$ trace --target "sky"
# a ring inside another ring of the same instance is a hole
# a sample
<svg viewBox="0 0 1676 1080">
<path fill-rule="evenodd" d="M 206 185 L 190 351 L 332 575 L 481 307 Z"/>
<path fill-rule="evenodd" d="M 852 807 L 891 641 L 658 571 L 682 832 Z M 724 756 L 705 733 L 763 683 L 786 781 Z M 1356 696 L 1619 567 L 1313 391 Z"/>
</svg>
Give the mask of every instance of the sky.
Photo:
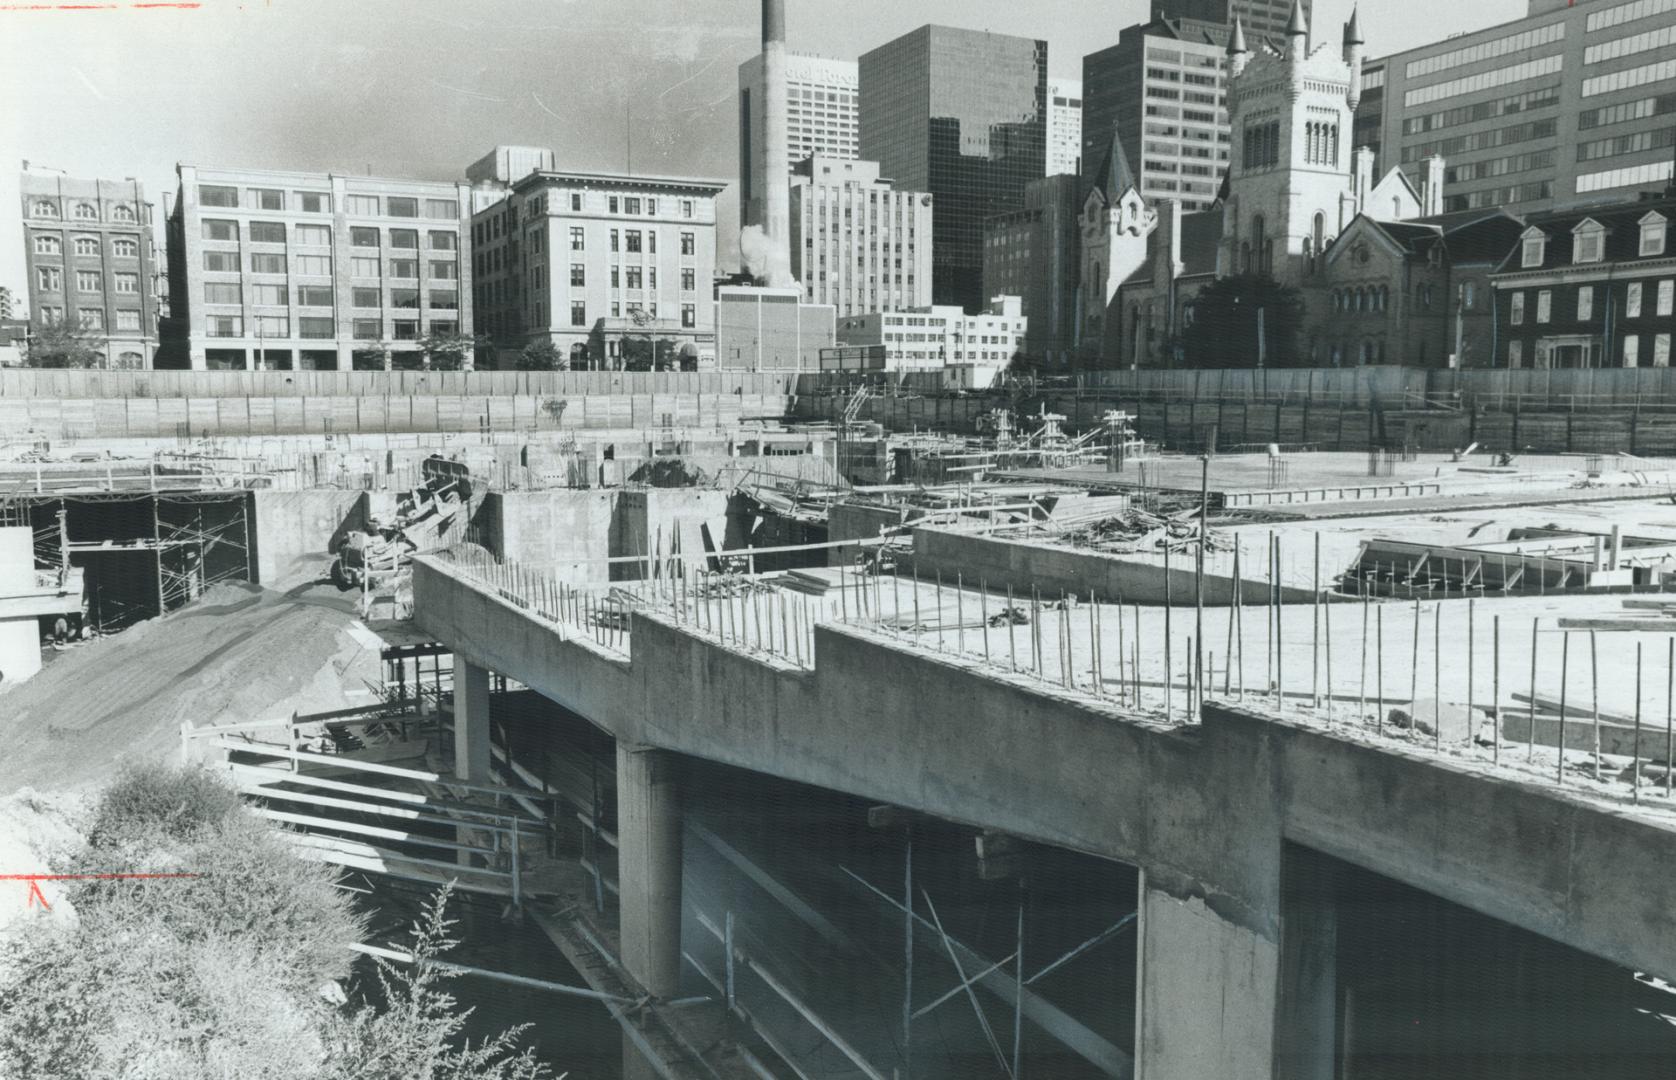
<svg viewBox="0 0 1676 1080">
<path fill-rule="evenodd" d="M 162 218 L 165 192 L 175 191 L 175 164 L 347 172 L 451 181 L 497 143 L 550 146 L 564 169 L 623 169 L 639 171 L 737 180 L 736 68 L 759 49 L 759 0 L 204 0 L 190 8 L 149 7 L 131 0 L 0 0 L 0 208 L 0 283 L 26 298 L 17 177 L 23 159 L 77 176 L 141 179 Z M 1115 43 L 1121 28 L 1146 18 L 1147 0 L 787 0 L 789 45 L 792 50 L 848 59 L 929 22 L 1047 39 L 1051 75 L 1080 77 L 1081 56 Z M 1361 15 L 1370 58 L 1519 17 L 1526 0 L 1366 0 Z M 736 258 L 737 202 L 732 186 L 722 197 L 718 238 L 724 264 Z M 1353 0 L 1315 0 L 1317 34 L 1337 35 Z M 57 2 L 113 6 L 94 10 L 55 7 Z"/>
</svg>

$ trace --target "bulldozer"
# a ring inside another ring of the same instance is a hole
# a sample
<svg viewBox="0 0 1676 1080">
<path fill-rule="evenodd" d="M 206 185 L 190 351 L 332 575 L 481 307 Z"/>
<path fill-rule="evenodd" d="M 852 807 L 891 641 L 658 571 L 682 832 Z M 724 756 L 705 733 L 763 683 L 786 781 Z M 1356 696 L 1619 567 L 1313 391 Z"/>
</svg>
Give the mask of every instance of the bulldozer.
<svg viewBox="0 0 1676 1080">
<path fill-rule="evenodd" d="M 369 530 L 350 532 L 339 548 L 331 568 L 331 579 L 341 590 L 400 585 L 400 580 L 410 572 L 412 556 L 446 546 L 456 541 L 457 524 L 472 495 L 472 479 L 468 465 L 435 455 L 421 463 L 422 486 L 398 497 L 393 513 L 383 516 L 369 515 Z"/>
</svg>

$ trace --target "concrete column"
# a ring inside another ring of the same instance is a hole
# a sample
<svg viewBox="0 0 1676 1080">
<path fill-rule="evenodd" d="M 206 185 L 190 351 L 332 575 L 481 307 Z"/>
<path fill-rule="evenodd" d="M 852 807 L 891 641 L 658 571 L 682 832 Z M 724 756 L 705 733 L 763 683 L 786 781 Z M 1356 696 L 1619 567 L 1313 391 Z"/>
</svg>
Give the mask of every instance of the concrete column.
<svg viewBox="0 0 1676 1080">
<path fill-rule="evenodd" d="M 679 990 L 682 916 L 682 829 L 678 779 L 679 757 L 673 753 L 619 743 L 617 747 L 617 804 L 621 950 L 624 965 L 652 996 L 674 998 Z"/>
<path fill-rule="evenodd" d="M 1214 895 L 1179 894 L 1156 885 L 1154 875 L 1142 871 L 1139 893 L 1136 1052 L 1136 1080 L 1264 1080 L 1285 1075 L 1272 1071 L 1278 960 L 1276 941 L 1224 915 Z"/>
<path fill-rule="evenodd" d="M 1338 918 L 1337 873 L 1332 860 L 1292 846 L 1286 846 L 1282 864 L 1280 1000 L 1276 1015 L 1276 1053 L 1275 1076 L 1295 1080 L 1334 1080 L 1338 1025 L 1337 941 Z"/>
<path fill-rule="evenodd" d="M 488 783 L 491 778 L 491 742 L 489 712 L 489 682 L 487 669 L 472 663 L 456 652 L 453 657 L 455 777 L 471 783 Z"/>
</svg>

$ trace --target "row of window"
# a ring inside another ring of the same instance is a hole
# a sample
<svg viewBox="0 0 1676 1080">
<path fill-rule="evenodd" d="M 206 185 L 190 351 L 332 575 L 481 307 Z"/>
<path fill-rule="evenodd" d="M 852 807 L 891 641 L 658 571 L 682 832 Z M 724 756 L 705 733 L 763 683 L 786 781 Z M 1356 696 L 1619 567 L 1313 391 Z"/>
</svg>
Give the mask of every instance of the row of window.
<svg viewBox="0 0 1676 1080">
<path fill-rule="evenodd" d="M 1563 69 L 1563 56 L 1557 54 L 1517 64 L 1407 91 L 1404 96 L 1404 107 L 1409 108 L 1435 101 L 1560 73 Z"/>
<path fill-rule="evenodd" d="M 1430 131 L 1558 105 L 1560 98 L 1559 83 L 1550 86 L 1527 91 L 1511 96 L 1404 118 L 1403 135 L 1423 134 Z"/>
<path fill-rule="evenodd" d="M 1619 5 L 1589 14 L 1586 22 L 1586 31 L 1591 33 L 1625 23 L 1676 10 L 1676 0 L 1633 0 L 1633 2 Z"/>
<path fill-rule="evenodd" d="M 1336 312 L 1361 313 L 1381 313 L 1388 310 L 1389 296 L 1389 288 L 1385 286 L 1336 289 L 1332 291 L 1333 307 Z M 1424 294 L 1429 298 L 1429 292 Z"/>
<path fill-rule="evenodd" d="M 332 211 L 331 194 L 322 192 L 298 191 L 289 192 L 279 189 L 249 188 L 242 191 L 236 186 L 200 184 L 198 188 L 199 206 L 269 211 L 291 210 L 308 213 L 328 213 Z M 345 212 L 351 217 L 375 217 L 416 218 L 423 217 L 435 220 L 451 220 L 459 218 L 459 204 L 457 199 L 389 195 L 349 194 L 345 196 Z"/>
<path fill-rule="evenodd" d="M 1667 60 L 1583 80 L 1581 93 L 1584 98 L 1623 90 L 1651 83 L 1664 81 L 1676 77 L 1676 60 Z"/>
<path fill-rule="evenodd" d="M 1657 282 L 1654 310 L 1644 313 L 1644 282 L 1631 282 L 1626 285 L 1623 318 L 1634 319 L 1648 315 L 1658 317 L 1670 317 L 1676 310 L 1676 281 L 1664 280 Z M 1575 296 L 1575 322 L 1589 322 L 1595 318 L 1595 286 L 1587 285 L 1577 288 Z M 1535 324 L 1546 324 L 1552 322 L 1553 308 L 1553 289 L 1544 289 L 1536 292 L 1534 319 Z M 1510 294 L 1509 323 L 1514 326 L 1524 325 L 1526 315 L 1526 292 L 1518 291 Z"/>
<path fill-rule="evenodd" d="M 287 227 L 285 223 L 253 221 L 245 224 L 245 237 L 250 243 L 287 244 Z M 328 225 L 297 224 L 290 227 L 291 242 L 300 246 L 331 246 L 333 230 Z M 240 239 L 240 222 L 224 219 L 203 219 L 202 234 L 205 240 L 235 242 Z M 351 247 L 376 248 L 381 247 L 384 230 L 374 227 L 350 227 Z M 458 249 L 458 232 L 443 230 L 429 230 L 425 236 L 430 250 L 451 251 Z M 419 230 L 391 228 L 387 230 L 390 248 L 419 249 Z"/>
<path fill-rule="evenodd" d="M 1336 166 L 1339 160 L 1340 147 L 1339 142 L 1339 127 L 1338 123 L 1322 122 L 1306 122 L 1306 148 L 1305 161 L 1309 164 Z"/>
<path fill-rule="evenodd" d="M 1672 174 L 1672 162 L 1665 161 L 1632 166 L 1579 175 L 1576 180 L 1575 190 L 1579 194 L 1583 194 L 1623 187 L 1639 187 L 1669 180 Z"/>
<path fill-rule="evenodd" d="M 1656 96 L 1580 111 L 1578 122 L 1579 130 L 1586 130 L 1676 112 L 1676 94 L 1664 94 Z"/>
<path fill-rule="evenodd" d="M 72 220 L 97 221 L 101 219 L 98 205 L 91 202 L 79 201 L 72 204 L 71 214 Z M 38 218 L 53 219 L 61 218 L 58 205 L 50 199 L 36 199 L 31 204 L 31 216 Z M 119 203 L 111 207 L 110 220 L 120 223 L 134 223 L 138 220 L 135 208 L 128 204 Z"/>
<path fill-rule="evenodd" d="M 330 286 L 299 285 L 289 292 L 284 284 L 257 284 L 249 286 L 251 304 L 262 306 L 288 306 L 288 297 L 294 297 L 296 307 L 332 307 L 335 303 L 335 289 Z M 240 282 L 206 282 L 203 287 L 205 303 L 221 305 L 242 305 L 246 292 Z M 360 309 L 377 309 L 385 306 L 382 289 L 357 287 L 351 290 L 351 306 Z M 421 292 L 414 288 L 391 288 L 389 292 L 389 307 L 400 309 L 417 309 L 421 307 Z M 450 290 L 431 290 L 428 294 L 428 308 L 436 310 L 458 310 L 458 294 Z"/>
<path fill-rule="evenodd" d="M 1668 26 L 1659 29 L 1629 36 L 1589 47 L 1585 51 L 1584 63 L 1588 65 L 1636 54 L 1654 49 L 1662 49 L 1676 42 L 1676 26 Z"/>
<path fill-rule="evenodd" d="M 1546 118 L 1403 147 L 1401 159 L 1404 165 L 1435 156 L 1450 158 L 1457 155 L 1527 141 L 1555 136 L 1557 132 L 1557 118 Z"/>
<path fill-rule="evenodd" d="M 65 283 L 62 268 L 50 266 L 36 267 L 36 283 L 38 292 L 61 292 Z M 77 270 L 74 275 L 77 293 L 102 293 L 104 289 L 104 275 L 98 270 Z M 140 275 L 131 273 L 117 273 L 110 276 L 112 291 L 121 294 L 138 294 L 140 290 Z"/>
<path fill-rule="evenodd" d="M 56 235 L 38 232 L 33 236 L 33 254 L 54 256 L 61 255 L 63 251 L 62 239 Z M 72 239 L 73 253 L 79 257 L 99 257 L 102 249 L 102 239 L 96 236 L 77 236 Z M 138 239 L 123 236 L 111 239 L 111 255 L 121 258 L 136 258 L 140 255 Z"/>
<path fill-rule="evenodd" d="M 1551 198 L 1553 193 L 1553 181 L 1544 179 L 1511 186 L 1488 188 L 1472 192 L 1446 195 L 1444 199 L 1445 212 L 1509 205 Z"/>
<path fill-rule="evenodd" d="M 1243 168 L 1248 170 L 1273 166 L 1279 162 L 1280 126 L 1278 120 L 1246 126 L 1243 132 Z"/>
<path fill-rule="evenodd" d="M 75 311 L 75 321 L 83 330 L 98 331 L 106 330 L 105 313 L 101 308 L 80 308 Z M 142 313 L 136 309 L 120 309 L 115 312 L 115 330 L 128 331 L 138 332 L 142 330 Z M 43 305 L 38 308 L 41 319 L 45 324 L 58 324 L 64 321 L 64 308 L 54 305 Z"/>
<path fill-rule="evenodd" d="M 1538 46 L 1562 40 L 1566 29 L 1564 21 L 1551 24 L 1508 36 L 1437 54 L 1410 62 L 1406 65 L 1405 76 L 1410 79 L 1507 54 L 1524 52 Z"/>
<path fill-rule="evenodd" d="M 1555 152 L 1552 148 L 1507 157 L 1482 161 L 1446 168 L 1445 181 L 1450 184 L 1472 181 L 1527 171 L 1550 168 L 1554 165 Z"/>
<path fill-rule="evenodd" d="M 1676 129 L 1662 128 L 1656 130 L 1642 131 L 1622 136 L 1577 144 L 1577 160 L 1581 162 L 1671 147 L 1676 144 Z"/>
<path fill-rule="evenodd" d="M 1640 335 L 1630 334 L 1623 337 L 1621 358 L 1623 367 L 1634 368 L 1640 365 L 1641 341 Z M 1656 367 L 1669 366 L 1671 339 L 1670 333 L 1659 333 L 1651 338 L 1653 345 L 1651 364 Z M 1524 357 L 1523 342 L 1517 338 L 1508 343 L 1507 358 L 1509 368 L 1517 368 L 1523 366 Z M 1551 346 L 1546 342 L 1539 342 L 1535 359 L 1536 367 L 1547 367 L 1551 359 Z M 1584 366 L 1591 366 L 1590 359 L 1594 350 L 1592 343 L 1584 347 Z"/>
<path fill-rule="evenodd" d="M 250 252 L 248 264 L 250 273 L 283 275 L 288 272 L 302 276 L 330 276 L 332 272 L 332 257 L 327 255 L 287 255 L 281 253 Z M 398 258 L 384 260 L 374 257 L 355 257 L 350 260 L 351 276 L 370 278 L 387 277 L 417 279 L 421 260 Z M 241 273 L 241 255 L 235 251 L 204 251 L 203 256 L 203 270 L 214 273 Z M 429 278 L 454 281 L 458 276 L 458 263 L 451 259 L 428 261 Z"/>
</svg>

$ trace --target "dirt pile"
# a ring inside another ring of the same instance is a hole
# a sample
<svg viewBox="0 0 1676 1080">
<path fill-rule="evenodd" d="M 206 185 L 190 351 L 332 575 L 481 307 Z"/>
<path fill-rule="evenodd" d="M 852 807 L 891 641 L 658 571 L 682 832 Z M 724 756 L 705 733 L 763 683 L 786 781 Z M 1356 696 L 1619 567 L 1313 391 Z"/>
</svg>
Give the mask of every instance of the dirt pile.
<svg viewBox="0 0 1676 1080">
<path fill-rule="evenodd" d="M 29 682 L 0 696 L 0 796 L 26 786 L 42 790 L 77 787 L 107 779 L 127 758 L 157 760 L 178 754 L 181 721 L 206 726 L 367 704 L 367 684 L 380 678 L 379 641 L 356 621 L 348 600 L 329 587 L 301 586 L 283 594 L 240 583 L 214 586 L 191 606 L 61 654 Z"/>
</svg>

